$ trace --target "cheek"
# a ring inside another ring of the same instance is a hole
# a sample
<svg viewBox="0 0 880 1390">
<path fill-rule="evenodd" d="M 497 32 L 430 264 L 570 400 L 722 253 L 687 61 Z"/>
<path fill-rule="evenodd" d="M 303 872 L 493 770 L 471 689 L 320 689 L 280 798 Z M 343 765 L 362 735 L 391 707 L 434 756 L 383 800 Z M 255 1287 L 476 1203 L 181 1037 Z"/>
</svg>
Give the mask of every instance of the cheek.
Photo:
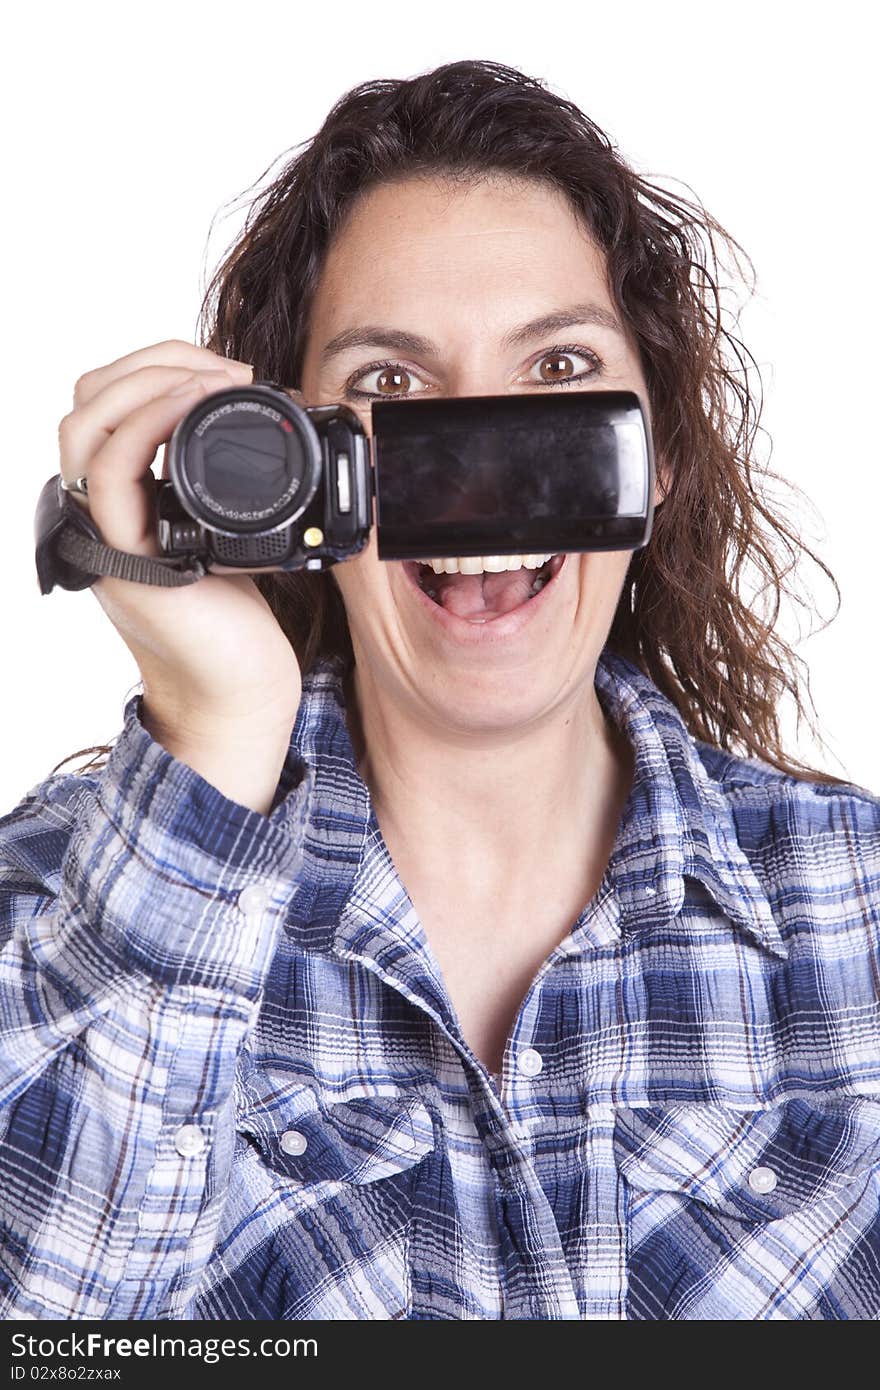
<svg viewBox="0 0 880 1390">
<path fill-rule="evenodd" d="M 606 610 L 615 611 L 633 553 L 626 551 L 608 551 L 604 552 L 586 552 L 580 555 L 581 566 L 580 576 L 583 589 L 591 604 Z"/>
<path fill-rule="evenodd" d="M 378 559 L 375 524 L 371 529 L 368 543 L 359 554 L 333 567 L 334 578 L 348 613 L 355 613 L 373 604 L 383 585 L 387 586 L 387 565 Z"/>
</svg>

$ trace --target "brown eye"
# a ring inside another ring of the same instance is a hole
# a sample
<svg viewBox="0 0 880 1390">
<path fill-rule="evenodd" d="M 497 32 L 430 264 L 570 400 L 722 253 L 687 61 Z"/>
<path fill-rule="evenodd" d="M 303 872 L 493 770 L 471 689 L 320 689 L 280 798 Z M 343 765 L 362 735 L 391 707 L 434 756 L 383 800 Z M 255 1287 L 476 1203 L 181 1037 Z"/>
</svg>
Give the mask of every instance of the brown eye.
<svg viewBox="0 0 880 1390">
<path fill-rule="evenodd" d="M 415 385 L 421 381 L 415 372 L 411 372 L 397 362 L 384 361 L 375 363 L 361 371 L 346 384 L 345 394 L 348 399 L 367 400 L 407 398 L 416 394 L 421 394 L 425 388 L 424 383 Z"/>
<path fill-rule="evenodd" d="M 552 382 L 563 380 L 574 375 L 574 370 L 570 358 L 567 354 L 555 353 L 546 355 L 541 361 L 539 369 L 542 377 L 545 381 Z"/>
<path fill-rule="evenodd" d="M 547 351 L 532 363 L 529 372 L 539 371 L 539 377 L 529 376 L 526 379 L 529 384 L 548 386 L 566 387 L 600 377 L 603 364 L 592 350 L 581 347 L 566 346 Z"/>
<path fill-rule="evenodd" d="M 399 367 L 387 367 L 378 372 L 376 380 L 377 394 L 393 394 L 407 391 L 412 383 L 408 371 Z"/>
</svg>

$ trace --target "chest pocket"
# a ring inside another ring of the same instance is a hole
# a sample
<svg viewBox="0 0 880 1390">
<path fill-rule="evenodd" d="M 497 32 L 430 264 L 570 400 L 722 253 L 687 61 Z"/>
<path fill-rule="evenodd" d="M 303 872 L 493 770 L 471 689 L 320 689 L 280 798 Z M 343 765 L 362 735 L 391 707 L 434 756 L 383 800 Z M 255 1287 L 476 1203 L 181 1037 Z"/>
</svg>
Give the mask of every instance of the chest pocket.
<svg viewBox="0 0 880 1390">
<path fill-rule="evenodd" d="M 199 1316 L 229 1316 L 229 1306 L 241 1307 L 241 1296 L 226 1294 L 230 1279 L 246 1289 L 247 1317 L 273 1320 L 406 1318 L 413 1299 L 409 1253 L 419 1164 L 433 1152 L 435 1143 L 431 1112 L 416 1094 L 388 1087 L 388 1094 L 355 1081 L 331 1099 L 321 1083 L 283 1069 L 258 1066 L 244 1052 L 236 1079 L 236 1150 L 232 1178 L 213 1254 L 203 1282 Z"/>
<path fill-rule="evenodd" d="M 880 1230 L 877 1181 L 880 1176 L 880 1100 L 872 1097 L 846 1097 L 826 1104 L 794 1098 L 768 1110 L 745 1112 L 715 1105 L 676 1105 L 618 1111 L 615 1126 L 615 1153 L 626 1194 L 630 1317 L 703 1319 L 876 1318 L 880 1313 Z"/>
</svg>

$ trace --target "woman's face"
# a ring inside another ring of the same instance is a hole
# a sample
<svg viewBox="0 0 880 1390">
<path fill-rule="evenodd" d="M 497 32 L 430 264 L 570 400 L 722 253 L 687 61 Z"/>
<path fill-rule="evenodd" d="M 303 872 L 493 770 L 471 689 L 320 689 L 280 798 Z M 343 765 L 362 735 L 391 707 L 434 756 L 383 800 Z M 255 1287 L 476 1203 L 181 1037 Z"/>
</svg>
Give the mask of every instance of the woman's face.
<svg viewBox="0 0 880 1390">
<path fill-rule="evenodd" d="M 648 396 L 636 345 L 612 324 L 617 318 L 605 281 L 604 258 L 581 228 L 563 196 L 546 184 L 496 177 L 464 186 L 420 177 L 381 186 L 364 195 L 341 228 L 327 255 L 310 319 L 301 390 L 309 404 L 345 402 L 370 432 L 370 394 L 377 399 L 623 389 L 637 392 L 650 419 Z M 360 683 L 409 706 L 421 719 L 469 734 L 514 728 L 539 718 L 593 679 L 631 557 L 628 551 L 570 554 L 554 582 L 515 614 L 526 621 L 475 624 L 433 613 L 400 562 L 378 560 L 375 527 L 363 552 L 330 570 L 345 603 Z M 576 307 L 571 322 L 511 340 L 523 324 Z M 587 305 L 602 312 L 611 322 L 589 321 Z M 579 379 L 568 388 L 547 383 L 571 376 Z M 348 346 L 332 343 L 346 333 Z"/>
</svg>

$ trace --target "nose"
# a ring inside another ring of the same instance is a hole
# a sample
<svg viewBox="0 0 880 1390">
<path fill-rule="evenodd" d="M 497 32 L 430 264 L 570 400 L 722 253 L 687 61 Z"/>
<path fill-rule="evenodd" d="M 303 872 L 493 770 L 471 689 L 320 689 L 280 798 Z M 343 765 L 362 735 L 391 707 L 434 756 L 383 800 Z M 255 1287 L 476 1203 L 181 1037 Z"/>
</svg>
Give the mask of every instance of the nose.
<svg viewBox="0 0 880 1390">
<path fill-rule="evenodd" d="M 446 376 L 445 393 L 451 396 L 490 396 L 502 394 L 508 389 L 508 381 L 497 365 L 485 362 L 471 362 L 450 369 Z"/>
</svg>

